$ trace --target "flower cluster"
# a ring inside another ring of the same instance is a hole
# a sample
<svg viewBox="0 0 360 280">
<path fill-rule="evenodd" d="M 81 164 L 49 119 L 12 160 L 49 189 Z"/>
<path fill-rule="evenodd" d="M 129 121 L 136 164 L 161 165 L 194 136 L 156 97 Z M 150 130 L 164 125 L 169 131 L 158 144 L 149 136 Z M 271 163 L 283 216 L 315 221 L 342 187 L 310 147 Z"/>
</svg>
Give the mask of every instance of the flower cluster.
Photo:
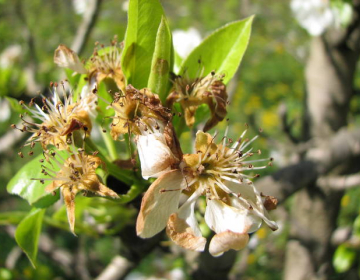
<svg viewBox="0 0 360 280">
<path fill-rule="evenodd" d="M 247 172 L 267 167 L 269 159 L 252 159 L 253 155 L 261 153 L 254 152 L 250 146 L 256 137 L 250 140 L 245 138 L 245 131 L 235 142 L 226 135 L 217 144 L 216 136 L 212 136 L 206 132 L 225 118 L 227 113 L 228 95 L 222 74 L 213 71 L 192 79 L 182 76 L 174 76 L 169 94 L 162 101 L 158 95 L 147 88 L 138 89 L 126 82 L 121 66 L 122 46 L 115 39 L 109 47 L 96 48 L 92 56 L 83 64 L 76 53 L 64 45 L 60 45 L 55 52 L 54 60 L 57 65 L 68 68 L 81 75 L 86 82 L 79 94 L 73 94 L 65 81 L 59 84 L 51 83 L 52 95 L 49 99 L 42 96 L 42 105 L 38 105 L 33 98 L 28 107 L 24 102 L 20 102 L 29 114 L 22 116 L 23 127 L 17 129 L 33 133 L 26 144 L 32 148 L 37 142 L 42 146 L 44 158 L 41 167 L 44 178 L 35 178 L 42 183 L 49 182 L 46 188 L 49 193 L 59 191 L 62 195 L 66 208 L 71 231 L 75 232 L 75 197 L 80 192 L 115 198 L 119 197 L 116 192 L 105 186 L 103 178 L 98 175 L 97 168 L 107 171 L 107 165 L 115 166 L 119 170 L 124 167 L 124 162 L 131 162 L 132 167 L 140 166 L 142 179 L 156 178 L 144 195 L 136 224 L 137 234 L 143 238 L 149 238 L 166 228 L 166 233 L 173 242 L 189 250 L 201 251 L 205 249 L 206 239 L 199 227 L 198 201 L 203 200 L 207 203 L 203 214 L 205 222 L 209 228 L 215 232 L 209 244 L 209 251 L 215 257 L 230 249 L 238 250 L 244 248 L 249 240 L 249 233 L 256 231 L 264 221 L 273 231 L 277 229 L 276 223 L 270 219 L 267 211 L 276 208 L 276 199 L 258 192 L 252 181 L 253 177 Z M 191 129 L 196 125 L 196 111 L 200 105 L 207 105 L 211 116 L 205 123 L 203 130 L 197 130 L 193 154 L 183 154 L 173 122 L 176 110 L 181 110 L 184 117 L 184 124 Z M 106 118 L 110 118 L 109 131 L 103 128 L 108 145 L 117 141 L 126 141 L 130 150 L 127 158 L 110 158 L 89 146 L 91 133 L 104 117 L 97 113 L 106 110 Z M 111 98 L 111 102 L 98 93 L 102 82 L 112 89 L 106 92 Z M 140 175 L 135 168 L 129 168 L 133 180 L 139 180 Z M 105 108 L 99 109 L 99 101 L 106 103 Z M 265 166 L 254 166 L 257 162 L 266 162 Z M 139 159 L 138 165 L 134 157 Z"/>
</svg>

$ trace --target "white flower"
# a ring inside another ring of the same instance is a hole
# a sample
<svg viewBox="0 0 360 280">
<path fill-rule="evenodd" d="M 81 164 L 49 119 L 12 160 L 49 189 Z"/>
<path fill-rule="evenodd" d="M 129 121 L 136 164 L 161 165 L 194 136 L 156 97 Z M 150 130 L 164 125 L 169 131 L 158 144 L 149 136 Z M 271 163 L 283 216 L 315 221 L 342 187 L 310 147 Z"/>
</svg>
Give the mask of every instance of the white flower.
<svg viewBox="0 0 360 280">
<path fill-rule="evenodd" d="M 184 59 L 185 58 L 190 54 L 193 49 L 201 43 L 201 36 L 198 30 L 192 27 L 187 30 L 188 31 L 180 30 L 174 30 L 173 33 L 173 37 L 174 47 L 176 51 L 180 56 L 180 57 Z"/>
<path fill-rule="evenodd" d="M 10 118 L 11 114 L 11 108 L 9 102 L 4 98 L 5 99 L 0 98 L 0 122 L 4 122 L 6 121 Z"/>
<path fill-rule="evenodd" d="M 17 61 L 18 61 L 21 56 L 22 52 L 22 49 L 20 45 L 12 45 L 8 47 L 0 54 L 0 67 L 3 68 L 9 68 Z"/>
<path fill-rule="evenodd" d="M 73 0 L 72 2 L 74 10 L 77 14 L 83 15 L 86 11 L 88 6 L 89 6 L 90 2 L 89 0 Z"/>
<path fill-rule="evenodd" d="M 244 151 L 256 137 L 249 141 L 243 141 L 244 133 L 230 149 L 227 145 L 225 136 L 221 144 L 215 145 L 214 140 L 209 134 L 199 131 L 196 136 L 195 146 L 197 153 L 184 155 L 180 168 L 163 173 L 150 187 L 144 196 L 137 222 L 137 234 L 144 238 L 151 237 L 166 227 L 167 234 L 175 243 L 189 250 L 204 251 L 206 240 L 202 235 L 194 212 L 197 199 L 201 196 L 205 196 L 207 204 L 205 215 L 205 223 L 216 233 L 210 242 L 209 251 L 215 257 L 230 249 L 238 250 L 245 247 L 249 239 L 248 233 L 256 231 L 263 221 L 273 230 L 277 229 L 277 224 L 269 219 L 265 205 L 272 210 L 276 204 L 275 199 L 259 194 L 248 175 L 242 173 L 247 170 L 255 170 L 265 167 L 254 167 L 251 163 L 263 160 L 250 161 L 245 160 L 254 154 L 250 150 Z M 188 197 L 185 203 L 179 207 L 180 196 L 184 194 Z"/>
<path fill-rule="evenodd" d="M 335 26 L 336 21 L 335 16 L 335 12 L 330 6 L 330 0 L 291 0 L 291 8 L 294 14 L 300 25 L 308 31 L 310 35 L 314 36 L 318 36 L 325 32 L 329 27 Z"/>
</svg>

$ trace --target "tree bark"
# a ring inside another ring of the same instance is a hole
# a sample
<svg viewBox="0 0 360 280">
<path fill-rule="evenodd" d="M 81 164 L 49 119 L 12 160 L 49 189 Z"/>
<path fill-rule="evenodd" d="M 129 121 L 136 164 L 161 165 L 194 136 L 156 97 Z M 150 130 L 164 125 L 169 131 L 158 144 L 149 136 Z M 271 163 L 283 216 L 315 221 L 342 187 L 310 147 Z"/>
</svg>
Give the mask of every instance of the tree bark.
<svg viewBox="0 0 360 280">
<path fill-rule="evenodd" d="M 352 24 L 348 27 L 352 29 L 348 37 L 349 29 L 343 35 L 336 31 L 329 31 L 325 36 L 313 38 L 310 55 L 306 68 L 307 98 L 308 119 L 310 124 L 309 130 L 311 136 L 319 146 L 343 127 L 347 125 L 347 119 L 349 111 L 349 105 L 354 91 L 353 86 L 354 73 L 359 56 L 359 23 L 356 27 Z M 308 182 L 305 187 L 296 194 L 292 210 L 290 240 L 287 246 L 284 277 L 285 280 L 328 279 L 335 273 L 332 265 L 332 257 L 334 250 L 330 243 L 331 235 L 335 229 L 343 191 L 324 187 L 320 188 L 316 183 L 319 173 L 315 172 L 316 177 Z M 339 162 L 337 168 L 330 168 L 322 173 L 342 174 L 347 173 L 344 163 Z M 358 1 L 354 1 L 354 21 L 358 23 Z"/>
</svg>

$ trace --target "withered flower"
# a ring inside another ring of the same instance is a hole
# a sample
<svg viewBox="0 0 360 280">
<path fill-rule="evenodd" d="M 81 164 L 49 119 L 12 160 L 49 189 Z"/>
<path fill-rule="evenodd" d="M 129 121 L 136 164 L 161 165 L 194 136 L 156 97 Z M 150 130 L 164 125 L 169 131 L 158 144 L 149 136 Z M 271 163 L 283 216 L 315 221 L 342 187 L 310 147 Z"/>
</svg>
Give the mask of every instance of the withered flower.
<svg viewBox="0 0 360 280">
<path fill-rule="evenodd" d="M 100 49 L 95 47 L 93 54 L 85 65 L 81 63 L 76 53 L 65 45 L 59 45 L 54 54 L 54 61 L 58 66 L 68 68 L 80 74 L 87 74 L 90 82 L 94 81 L 98 84 L 105 79 L 112 79 L 120 90 L 124 91 L 125 87 L 125 79 L 121 67 L 121 62 L 122 46 L 117 41 L 116 36 L 109 47 L 104 47 L 102 44 Z"/>
<path fill-rule="evenodd" d="M 163 107 L 158 96 L 152 93 L 147 89 L 138 90 L 129 85 L 126 90 L 125 94 L 121 93 L 115 94 L 114 100 L 110 105 L 115 111 L 115 115 L 111 127 L 111 134 L 114 139 L 118 139 L 119 136 L 128 133 L 136 136 L 136 141 L 141 163 L 143 178 L 147 178 L 156 174 L 159 175 L 170 168 L 180 160 L 182 153 L 171 122 L 172 114 L 167 108 Z M 153 153 L 150 158 L 149 153 Z"/>
<path fill-rule="evenodd" d="M 68 153 L 68 158 L 61 157 L 59 153 L 52 151 L 48 151 L 44 153 L 46 161 L 52 166 L 41 165 L 43 168 L 42 173 L 51 177 L 49 178 L 38 179 L 43 182 L 52 181 L 46 188 L 46 191 L 53 192 L 59 188 L 66 206 L 68 219 L 71 231 L 74 233 L 75 219 L 75 197 L 78 192 L 90 192 L 96 195 L 118 198 L 117 194 L 102 183 L 96 173 L 96 169 L 103 164 L 99 157 L 92 155 L 88 155 L 80 148 L 77 152 L 72 144 L 72 149 L 74 153 Z M 55 167 L 60 171 L 54 171 Z"/>
<path fill-rule="evenodd" d="M 250 239 L 248 234 L 257 230 L 263 221 L 273 230 L 277 229 L 276 223 L 270 220 L 264 205 L 265 200 L 263 195 L 259 194 L 251 180 L 251 176 L 244 174 L 244 171 L 260 169 L 266 166 L 254 167 L 252 163 L 264 160 L 248 160 L 253 154 L 248 146 L 256 137 L 249 141 L 243 140 L 245 131 L 238 140 L 229 148 L 230 139 L 224 137 L 221 143 L 215 145 L 213 137 L 206 133 L 199 131 L 196 136 L 196 154 L 185 154 L 179 168 L 168 171 L 155 180 L 148 190 L 143 198 L 141 207 L 137 222 L 137 234 L 144 238 L 148 238 L 159 232 L 166 227 L 166 232 L 173 242 L 189 250 L 204 251 L 206 240 L 202 235 L 194 211 L 197 199 L 201 196 L 205 196 L 207 205 L 204 218 L 208 226 L 216 233 L 210 242 L 209 251 L 215 257 L 230 249 L 238 250 L 244 248 Z M 179 207 L 180 195 L 185 195 L 188 199 Z"/>
<path fill-rule="evenodd" d="M 66 46 L 62 44 L 61 43 L 55 51 L 54 56 L 54 62 L 59 66 L 64 68 L 68 68 L 72 70 L 77 73 L 84 74 L 88 73 L 83 64 L 80 60 L 77 54 L 72 50 Z"/>
<path fill-rule="evenodd" d="M 226 108 L 228 95 L 227 94 L 225 85 L 222 81 L 222 75 L 218 75 L 213 71 L 205 77 L 192 80 L 185 77 L 179 76 L 175 77 L 173 89 L 166 100 L 169 107 L 172 107 L 174 103 L 178 102 L 184 111 L 184 115 L 187 126 L 192 127 L 195 122 L 195 114 L 198 107 L 203 104 L 207 104 L 211 112 L 211 116 L 202 130 L 207 131 L 216 125 L 220 121 L 224 119 L 227 113 Z"/>
<path fill-rule="evenodd" d="M 48 145 L 52 145 L 60 149 L 66 149 L 69 141 L 69 136 L 76 130 L 82 130 L 90 132 L 92 127 L 92 123 L 90 117 L 96 109 L 96 99 L 94 102 L 94 94 L 88 92 L 88 87 L 84 88 L 79 101 L 74 102 L 71 91 L 66 88 L 67 86 L 66 82 L 61 82 L 60 86 L 56 83 L 51 85 L 52 92 L 53 96 L 49 99 L 44 97 L 42 98 L 43 106 L 41 107 L 32 99 L 28 107 L 22 100 L 20 103 L 28 112 L 31 118 L 41 121 L 38 123 L 27 120 L 22 115 L 23 123 L 23 127 L 20 131 L 27 131 L 33 133 L 32 137 L 27 141 L 27 145 L 32 145 L 36 142 L 40 142 L 43 148 L 46 149 Z M 59 89 L 62 91 L 64 100 L 61 99 L 58 93 Z"/>
</svg>

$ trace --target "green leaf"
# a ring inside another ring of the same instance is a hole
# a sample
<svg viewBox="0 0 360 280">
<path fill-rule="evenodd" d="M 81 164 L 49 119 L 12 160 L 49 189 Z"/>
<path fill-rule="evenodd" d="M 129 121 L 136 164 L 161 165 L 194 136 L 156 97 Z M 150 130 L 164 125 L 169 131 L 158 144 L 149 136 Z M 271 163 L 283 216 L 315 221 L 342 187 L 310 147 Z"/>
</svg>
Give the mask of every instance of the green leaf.
<svg viewBox="0 0 360 280">
<path fill-rule="evenodd" d="M 174 70 L 172 70 L 176 73 L 178 73 L 180 69 L 181 65 L 183 62 L 183 60 L 181 56 L 174 50 Z"/>
<path fill-rule="evenodd" d="M 32 180 L 35 178 L 47 178 L 42 172 L 41 174 L 42 169 L 40 161 L 43 157 L 42 153 L 23 166 L 17 173 L 10 181 L 7 186 L 7 190 L 9 193 L 18 195 L 28 201 L 30 205 L 40 208 L 47 207 L 56 202 L 59 198 L 59 191 L 54 197 L 52 194 L 48 194 L 45 190 L 47 184 L 41 184 L 39 180 Z M 67 153 L 59 151 L 60 156 L 65 156 Z M 60 169 L 56 166 L 52 167 L 55 171 Z"/>
<path fill-rule="evenodd" d="M 136 88 L 140 89 L 146 87 L 149 79 L 153 53 L 154 54 L 157 31 L 164 13 L 161 5 L 158 0 L 130 0 L 128 14 L 128 24 L 125 37 L 124 49 L 122 53 L 122 69 L 127 81 L 127 84 L 131 84 Z"/>
<path fill-rule="evenodd" d="M 350 268 L 353 264 L 356 257 L 356 252 L 354 249 L 350 248 L 345 244 L 341 244 L 336 250 L 333 259 L 333 264 L 335 268 L 338 273 L 342 273 L 345 272 L 350 269 Z"/>
<path fill-rule="evenodd" d="M 10 97 L 5 97 L 8 102 L 9 102 L 10 106 L 12 109 L 14 111 L 18 113 L 23 114 L 26 110 L 20 105 L 18 100 L 14 98 Z"/>
<path fill-rule="evenodd" d="M 233 77 L 239 66 L 245 52 L 247 48 L 250 36 L 253 16 L 243 20 L 230 23 L 215 31 L 205 39 L 200 45 L 196 47 L 183 63 L 179 73 L 183 74 L 185 70 L 190 79 L 196 78 L 199 74 L 199 70 L 203 71 L 203 76 L 207 75 L 214 70 L 220 74 L 225 74 L 224 81 L 225 85 Z M 201 63 L 199 66 L 199 59 Z"/>
<path fill-rule="evenodd" d="M 158 94 L 160 98 L 163 102 L 166 100 L 166 96 L 169 83 L 169 73 L 172 68 L 172 57 L 173 49 L 171 32 L 165 17 L 162 17 L 160 25 L 157 32 L 154 55 L 152 59 L 151 70 L 149 78 L 147 87 L 154 93 Z"/>
<path fill-rule="evenodd" d="M 17 243 L 26 254 L 35 269 L 36 258 L 38 249 L 38 243 L 42 225 L 43 217 L 44 217 L 45 209 L 33 209 L 20 223 L 17 228 L 15 234 L 15 239 Z"/>
</svg>

